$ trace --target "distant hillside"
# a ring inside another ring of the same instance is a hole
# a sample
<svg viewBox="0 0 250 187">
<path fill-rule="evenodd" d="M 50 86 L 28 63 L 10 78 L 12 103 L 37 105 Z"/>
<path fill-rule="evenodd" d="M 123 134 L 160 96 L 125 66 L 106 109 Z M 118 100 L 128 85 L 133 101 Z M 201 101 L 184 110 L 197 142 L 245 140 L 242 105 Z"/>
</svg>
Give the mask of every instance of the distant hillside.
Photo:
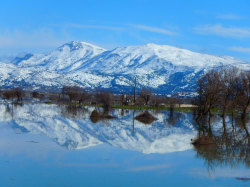
<svg viewBox="0 0 250 187">
<path fill-rule="evenodd" d="M 157 93 L 165 93 L 186 92 L 191 93 L 195 92 L 196 84 L 196 79 L 209 69 L 214 68 L 218 68 L 224 66 L 235 66 L 246 71 L 250 69 L 250 64 L 243 62 L 232 57 L 220 57 L 198 53 L 187 50 L 165 45 L 148 44 L 144 45 L 124 47 L 119 47 L 112 50 L 106 50 L 100 47 L 84 42 L 78 42 L 74 41 L 65 44 L 54 50 L 48 54 L 27 54 L 21 57 L 17 57 L 10 63 L 0 63 L 0 87 L 8 87 L 12 85 L 27 87 L 34 89 L 40 89 L 49 88 L 56 89 L 60 88 L 64 85 L 78 85 L 90 89 L 97 88 L 110 89 L 117 92 L 120 91 L 131 92 L 132 90 L 134 79 L 136 76 L 138 88 L 148 88 Z"/>
</svg>

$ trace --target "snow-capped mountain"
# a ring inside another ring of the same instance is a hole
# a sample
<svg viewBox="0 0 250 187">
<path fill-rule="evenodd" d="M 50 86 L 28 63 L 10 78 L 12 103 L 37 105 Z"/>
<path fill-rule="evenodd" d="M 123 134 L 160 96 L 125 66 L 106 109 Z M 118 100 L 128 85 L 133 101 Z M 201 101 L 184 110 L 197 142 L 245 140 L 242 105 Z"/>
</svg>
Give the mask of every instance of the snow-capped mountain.
<svg viewBox="0 0 250 187">
<path fill-rule="evenodd" d="M 186 91 L 187 92 L 194 92 L 197 78 L 203 73 L 212 68 L 217 68 L 223 66 L 236 66 L 244 70 L 250 70 L 250 64 L 230 57 L 220 57 L 198 53 L 187 50 L 165 45 L 148 44 L 144 45 L 124 47 L 119 47 L 112 50 L 106 50 L 100 47 L 84 42 L 77 42 L 73 41 L 65 44 L 48 54 L 28 54 L 21 58 L 14 59 L 11 64 L 5 64 L 0 67 L 1 73 L 5 75 L 0 77 L 0 86 L 10 86 L 13 82 L 14 78 L 16 84 L 23 86 L 31 86 L 35 89 L 46 87 L 60 88 L 64 85 L 77 85 L 88 88 L 104 88 L 111 89 L 117 92 L 125 91 L 130 92 L 132 89 L 135 76 L 138 88 L 144 87 L 152 89 L 152 91 L 160 93 L 170 93 Z"/>
<path fill-rule="evenodd" d="M 171 71 L 177 67 L 179 71 L 185 71 L 187 67 L 189 68 L 202 69 L 205 67 L 211 67 L 218 66 L 235 64 L 239 64 L 241 62 L 231 57 L 216 57 L 211 55 L 203 54 L 192 52 L 187 50 L 165 45 L 147 44 L 145 45 L 138 46 L 120 47 L 110 51 L 103 53 L 81 67 L 79 69 L 86 67 L 87 71 L 100 71 L 101 73 L 114 74 L 150 74 L 161 70 L 166 71 Z"/>
<path fill-rule="evenodd" d="M 22 61 L 21 59 L 17 65 L 22 68 L 29 67 L 38 67 L 44 70 L 49 71 L 71 71 L 77 68 L 85 62 L 89 60 L 95 56 L 105 51 L 105 49 L 101 48 L 85 42 L 78 42 L 74 41 L 72 42 L 66 43 L 50 53 L 46 55 L 29 55 L 28 59 L 26 55 Z"/>
</svg>

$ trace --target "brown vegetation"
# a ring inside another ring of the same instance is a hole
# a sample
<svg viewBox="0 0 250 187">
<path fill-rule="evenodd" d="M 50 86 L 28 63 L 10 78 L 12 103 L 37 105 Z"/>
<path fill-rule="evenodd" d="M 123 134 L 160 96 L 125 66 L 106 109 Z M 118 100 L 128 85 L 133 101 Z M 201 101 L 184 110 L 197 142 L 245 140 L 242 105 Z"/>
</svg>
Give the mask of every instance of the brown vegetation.
<svg viewBox="0 0 250 187">
<path fill-rule="evenodd" d="M 197 120 L 203 115 L 207 115 L 207 114 L 211 115 L 211 110 L 216 109 L 216 108 L 221 110 L 223 118 L 227 112 L 236 110 L 242 113 L 242 118 L 246 118 L 250 102 L 250 72 L 241 72 L 235 68 L 225 68 L 218 71 L 212 70 L 208 72 L 198 80 L 198 91 L 197 89 L 199 95 L 195 102 L 198 107 L 197 110 L 198 115 Z"/>
<path fill-rule="evenodd" d="M 8 100 L 12 99 L 16 99 L 16 102 L 21 102 L 23 98 L 25 95 L 24 91 L 23 90 L 19 88 L 14 88 L 16 89 L 6 90 L 3 92 L 3 97 Z"/>
<path fill-rule="evenodd" d="M 103 114 L 99 112 L 95 109 L 96 110 L 93 110 L 90 116 L 91 121 L 94 123 L 98 122 L 100 120 L 108 119 L 112 119 L 117 118 L 108 114 Z"/>
<path fill-rule="evenodd" d="M 196 152 L 198 157 L 202 158 L 209 169 L 213 169 L 214 166 L 217 167 L 220 165 L 227 165 L 231 167 L 236 167 L 242 163 L 248 167 L 250 167 L 250 162 L 249 158 L 250 150 L 250 139 L 249 134 L 247 128 L 242 128 L 242 121 L 240 117 L 235 119 L 235 128 L 233 128 L 228 125 L 220 124 L 224 130 L 221 130 L 221 128 L 213 128 L 211 125 L 211 129 L 203 127 L 204 128 L 199 128 L 198 134 L 196 139 L 190 141 L 194 144 L 194 149 Z M 213 116 L 212 121 L 217 124 L 222 120 L 219 116 Z"/>
<path fill-rule="evenodd" d="M 143 89 L 141 90 L 139 95 L 142 100 L 143 100 L 144 104 L 144 105 L 148 105 L 149 102 L 152 94 L 150 90 L 148 89 Z"/>
<path fill-rule="evenodd" d="M 88 93 L 86 91 L 79 87 L 75 86 L 64 86 L 62 89 L 62 97 L 68 96 L 70 104 L 71 103 L 75 103 L 76 105 L 76 103 L 81 104 L 85 102 L 89 97 Z"/>
<path fill-rule="evenodd" d="M 193 140 L 192 138 L 191 140 L 193 145 L 209 145 L 214 144 L 214 142 L 212 138 L 213 137 L 211 137 L 207 135 L 202 135 L 204 136 L 200 136 Z"/>
<path fill-rule="evenodd" d="M 109 92 L 101 91 L 97 91 L 95 95 L 95 98 L 96 104 L 99 104 L 103 106 L 104 110 L 104 111 L 108 112 L 110 109 L 112 105 L 112 101 L 113 95 Z"/>
<path fill-rule="evenodd" d="M 151 100 L 151 102 L 152 106 L 159 107 L 163 105 L 163 107 L 166 103 L 166 101 L 165 97 L 160 96 L 156 96 L 152 95 Z"/>
<path fill-rule="evenodd" d="M 150 124 L 154 121 L 158 119 L 156 118 L 147 111 L 144 112 L 135 117 L 135 119 L 145 124 Z"/>
</svg>

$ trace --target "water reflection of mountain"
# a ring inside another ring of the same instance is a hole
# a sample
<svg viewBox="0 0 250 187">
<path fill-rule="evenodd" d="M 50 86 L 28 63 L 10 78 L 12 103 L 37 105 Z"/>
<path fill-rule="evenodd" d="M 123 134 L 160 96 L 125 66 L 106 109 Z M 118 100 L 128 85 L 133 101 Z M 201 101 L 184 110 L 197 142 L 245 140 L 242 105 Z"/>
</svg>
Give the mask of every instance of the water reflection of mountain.
<svg viewBox="0 0 250 187">
<path fill-rule="evenodd" d="M 89 118 L 90 115 L 94 108 L 80 108 L 80 109 L 61 107 L 55 105 L 35 104 L 32 105 L 17 106 L 14 110 L 12 119 L 10 112 L 6 112 L 6 106 L 2 105 L 0 107 L 0 123 L 7 123 L 11 124 L 13 128 L 18 128 L 23 132 L 28 132 L 40 134 L 43 134 L 51 138 L 60 145 L 65 147 L 68 149 L 81 149 L 101 144 L 106 143 L 119 148 L 137 151 L 144 153 L 162 153 L 186 150 L 191 148 L 190 139 L 194 137 L 196 133 L 195 126 L 193 125 L 192 116 L 184 113 L 180 114 L 179 118 L 175 123 L 170 125 L 168 121 L 168 112 L 160 112 L 152 114 L 158 118 L 158 120 L 150 125 L 145 125 L 135 120 L 133 122 L 133 111 L 126 111 L 116 110 L 112 111 L 112 115 L 118 117 L 117 119 L 97 121 L 94 125 Z M 139 114 L 136 111 L 134 115 Z"/>
</svg>

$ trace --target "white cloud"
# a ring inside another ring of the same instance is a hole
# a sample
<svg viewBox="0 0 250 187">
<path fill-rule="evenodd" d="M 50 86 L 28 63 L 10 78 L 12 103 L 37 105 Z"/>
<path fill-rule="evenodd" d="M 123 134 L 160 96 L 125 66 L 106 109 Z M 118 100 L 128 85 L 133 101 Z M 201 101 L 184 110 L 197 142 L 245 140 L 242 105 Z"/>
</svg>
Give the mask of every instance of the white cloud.
<svg viewBox="0 0 250 187">
<path fill-rule="evenodd" d="M 230 13 L 228 14 L 217 14 L 216 18 L 221 19 L 236 20 L 244 19 L 244 17 L 234 14 Z"/>
<path fill-rule="evenodd" d="M 230 27 L 225 27 L 219 24 L 215 24 L 217 25 L 208 25 L 198 26 L 194 28 L 195 31 L 200 34 L 211 34 L 226 37 L 241 38 L 245 38 L 250 37 L 250 29 L 248 28 Z"/>
<path fill-rule="evenodd" d="M 98 29 L 102 30 L 119 31 L 123 31 L 129 29 L 125 27 L 110 26 L 100 25 L 91 25 L 79 24 L 75 24 L 69 23 L 71 24 L 66 24 L 66 27 L 72 28 L 85 29 Z M 144 25 L 129 25 L 130 27 L 150 32 L 163 34 L 173 36 L 171 35 L 176 35 L 176 33 L 166 29 L 155 27 L 148 26 Z"/>
<path fill-rule="evenodd" d="M 141 166 L 140 166 L 132 168 L 130 168 L 126 171 L 134 172 L 145 171 L 149 171 L 163 169 L 168 168 L 171 166 L 168 164 L 159 164 L 155 165 Z"/>
<path fill-rule="evenodd" d="M 216 168 L 215 170 L 209 171 L 203 168 L 194 168 L 187 172 L 191 175 L 196 177 L 198 176 L 207 178 L 211 178 L 214 179 L 222 177 L 225 178 L 245 178 L 249 177 L 247 170 L 234 169 L 233 167 L 232 169 Z"/>
<path fill-rule="evenodd" d="M 86 29 L 95 29 L 106 30 L 117 31 L 121 31 L 125 29 L 122 27 L 109 26 L 99 25 L 91 25 L 79 24 L 75 24 L 69 23 L 71 24 L 66 24 L 66 26 L 71 28 Z"/>
<path fill-rule="evenodd" d="M 246 53 L 250 54 L 250 48 L 238 47 L 230 47 L 229 49 L 232 51 L 241 52 L 242 53 Z"/>
<path fill-rule="evenodd" d="M 155 27 L 148 26 L 144 25 L 132 25 L 133 27 L 138 29 L 150 32 L 163 34 L 173 36 L 173 35 L 177 35 L 177 33 L 171 31 L 166 29 Z"/>
</svg>

